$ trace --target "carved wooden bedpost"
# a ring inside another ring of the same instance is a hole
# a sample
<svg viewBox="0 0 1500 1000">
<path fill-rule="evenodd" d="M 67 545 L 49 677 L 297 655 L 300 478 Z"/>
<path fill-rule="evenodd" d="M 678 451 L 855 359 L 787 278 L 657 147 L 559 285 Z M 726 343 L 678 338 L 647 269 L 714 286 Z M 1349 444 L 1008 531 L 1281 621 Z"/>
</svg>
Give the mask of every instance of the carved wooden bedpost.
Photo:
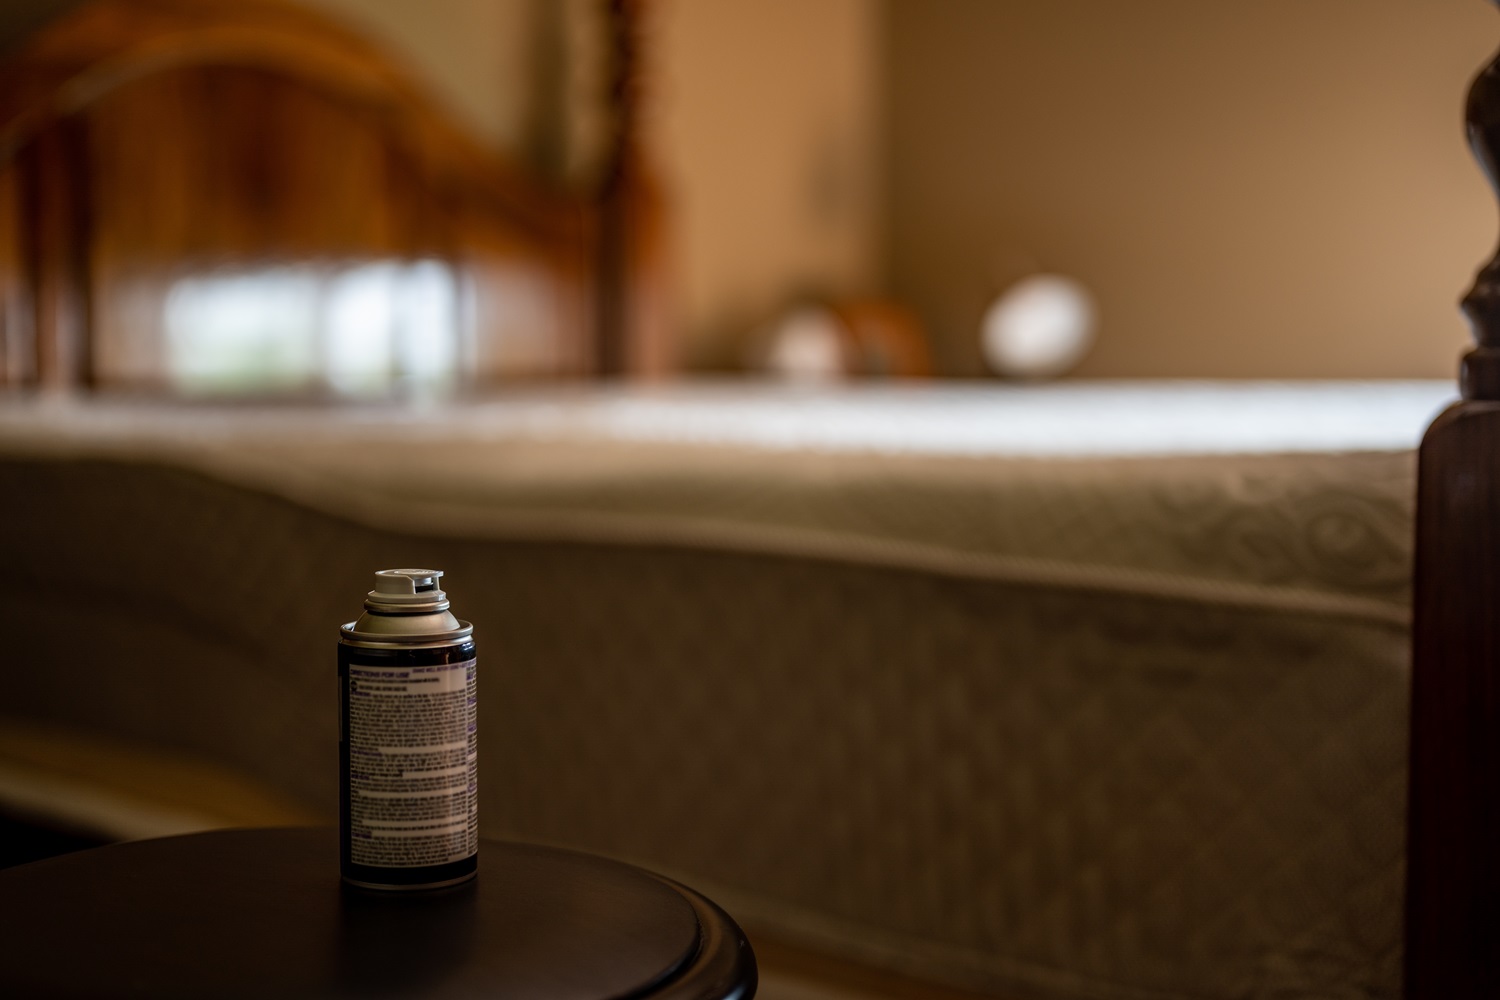
<svg viewBox="0 0 1500 1000">
<path fill-rule="evenodd" d="M 642 45 L 649 0 L 606 0 L 611 41 L 610 100 L 611 128 L 599 205 L 599 234 L 595 365 L 597 374 L 647 376 L 665 373 L 671 366 L 664 283 L 665 229 L 663 200 L 645 149 L 641 125 L 644 74 Z"/>
<path fill-rule="evenodd" d="M 1462 399 L 1439 417 L 1428 430 L 1420 449 L 1416 541 L 1405 989 L 1408 1000 L 1452 1000 L 1500 997 L 1500 256 L 1482 269 L 1464 304 L 1478 346 L 1464 358 L 1460 378 Z M 1469 93 L 1466 116 L 1471 146 L 1492 183 L 1500 191 L 1500 65 L 1499 56 L 1476 79 Z"/>
</svg>

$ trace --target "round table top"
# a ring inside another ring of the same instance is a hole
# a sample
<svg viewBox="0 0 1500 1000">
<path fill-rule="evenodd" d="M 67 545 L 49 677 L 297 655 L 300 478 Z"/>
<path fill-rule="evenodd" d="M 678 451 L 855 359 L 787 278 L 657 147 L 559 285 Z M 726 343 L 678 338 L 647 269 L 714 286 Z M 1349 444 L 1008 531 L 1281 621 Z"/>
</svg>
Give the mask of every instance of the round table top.
<svg viewBox="0 0 1500 1000">
<path fill-rule="evenodd" d="M 745 936 L 728 916 L 698 893 L 643 870 L 589 855 L 544 847 L 484 841 L 476 880 L 450 889 L 419 893 L 380 893 L 341 885 L 336 831 L 318 828 L 222 831 L 112 845 L 0 871 L 0 910 L 8 917 L 0 942 L 0 996 L 318 996 L 525 997 L 531 1000 L 604 1000 L 608 998 L 749 998 L 755 990 L 755 963 Z"/>
</svg>

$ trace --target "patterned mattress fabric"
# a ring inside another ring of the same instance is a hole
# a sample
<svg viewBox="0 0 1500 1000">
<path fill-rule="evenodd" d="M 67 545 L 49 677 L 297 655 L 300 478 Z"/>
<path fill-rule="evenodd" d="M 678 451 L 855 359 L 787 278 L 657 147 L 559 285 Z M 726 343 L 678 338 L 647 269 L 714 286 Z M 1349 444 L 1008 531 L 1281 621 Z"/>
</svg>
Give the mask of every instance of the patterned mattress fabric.
<svg viewBox="0 0 1500 1000">
<path fill-rule="evenodd" d="M 297 795 L 331 816 L 335 792 L 333 627 L 355 615 L 373 568 L 429 563 L 445 570 L 457 611 L 475 622 L 481 655 L 481 790 L 484 833 L 561 843 L 632 859 L 703 886 L 752 927 L 929 978 L 1020 997 L 1395 997 L 1399 990 L 1413 444 L 1447 388 L 1397 386 L 1160 387 L 1144 395 L 1154 414 L 1127 413 L 1134 388 L 792 395 L 772 391 L 556 394 L 430 412 L 209 410 L 118 405 L 0 408 L 0 555 L 17 586 L 0 611 L 11 651 L 6 713 L 80 725 L 206 754 Z M 1048 445 L 1060 399 L 1095 421 Z"/>
</svg>

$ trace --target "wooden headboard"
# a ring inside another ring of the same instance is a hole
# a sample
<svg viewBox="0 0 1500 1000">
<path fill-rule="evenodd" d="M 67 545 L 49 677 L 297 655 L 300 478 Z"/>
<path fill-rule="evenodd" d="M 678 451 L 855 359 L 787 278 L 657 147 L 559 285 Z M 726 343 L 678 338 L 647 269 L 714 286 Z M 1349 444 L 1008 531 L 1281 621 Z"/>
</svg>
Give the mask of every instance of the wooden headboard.
<svg viewBox="0 0 1500 1000">
<path fill-rule="evenodd" d="M 0 65 L 0 387 L 167 387 L 165 309 L 173 289 L 194 277 L 300 273 L 326 283 L 358 265 L 439 266 L 452 295 L 444 310 L 454 326 L 454 344 L 444 348 L 462 381 L 482 384 L 509 377 L 634 373 L 661 369 L 668 358 L 659 321 L 659 201 L 633 132 L 641 0 L 615 0 L 605 8 L 613 41 L 614 82 L 609 94 L 610 144 L 599 182 L 587 193 L 564 190 L 507 161 L 454 126 L 384 55 L 358 36 L 303 8 L 274 0 L 93 0 L 43 27 Z M 318 374 L 293 389 L 327 388 Z"/>
</svg>

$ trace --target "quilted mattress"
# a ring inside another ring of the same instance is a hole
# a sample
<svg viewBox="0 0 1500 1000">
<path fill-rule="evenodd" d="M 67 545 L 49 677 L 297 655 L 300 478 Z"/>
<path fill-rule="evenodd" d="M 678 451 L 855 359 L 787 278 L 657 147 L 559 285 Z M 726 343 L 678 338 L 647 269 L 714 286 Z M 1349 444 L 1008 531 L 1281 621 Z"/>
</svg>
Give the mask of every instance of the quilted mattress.
<svg viewBox="0 0 1500 1000">
<path fill-rule="evenodd" d="M 921 976 L 1019 998 L 1397 997 L 1399 990 L 1413 444 L 1451 391 L 1445 382 L 1333 385 L 1088 384 L 1031 389 L 913 387 L 822 392 L 731 386 L 532 392 L 487 402 L 423 408 L 268 409 L 13 400 L 0 407 L 0 558 L 7 572 L 5 713 L 155 741 L 231 764 L 334 814 L 334 626 L 355 616 L 373 568 L 429 563 L 445 570 L 457 611 L 475 623 L 481 651 L 481 790 L 484 833 L 580 846 L 666 870 L 710 891 L 753 928 Z"/>
</svg>

